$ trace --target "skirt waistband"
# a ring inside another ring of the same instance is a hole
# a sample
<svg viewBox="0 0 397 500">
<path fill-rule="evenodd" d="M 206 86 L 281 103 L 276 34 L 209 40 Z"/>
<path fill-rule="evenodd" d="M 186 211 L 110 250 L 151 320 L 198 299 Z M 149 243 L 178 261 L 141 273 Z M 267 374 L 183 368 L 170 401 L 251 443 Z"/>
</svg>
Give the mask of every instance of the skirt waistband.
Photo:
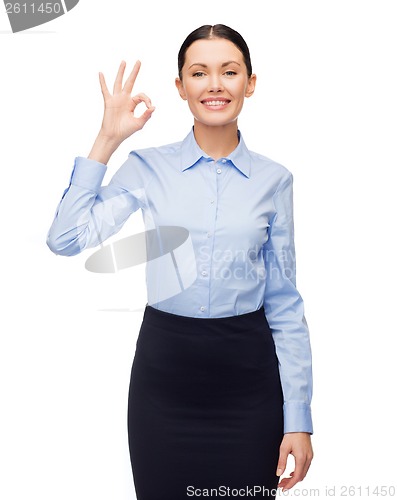
<svg viewBox="0 0 397 500">
<path fill-rule="evenodd" d="M 233 331 L 240 331 L 266 327 L 268 328 L 268 324 L 266 318 L 263 304 L 259 309 L 244 314 L 224 317 L 201 318 L 179 315 L 158 309 L 146 304 L 143 317 L 143 321 L 161 329 L 177 331 L 185 331 L 188 329 L 194 332 L 202 330 L 207 331 L 213 329 L 227 329 Z"/>
</svg>

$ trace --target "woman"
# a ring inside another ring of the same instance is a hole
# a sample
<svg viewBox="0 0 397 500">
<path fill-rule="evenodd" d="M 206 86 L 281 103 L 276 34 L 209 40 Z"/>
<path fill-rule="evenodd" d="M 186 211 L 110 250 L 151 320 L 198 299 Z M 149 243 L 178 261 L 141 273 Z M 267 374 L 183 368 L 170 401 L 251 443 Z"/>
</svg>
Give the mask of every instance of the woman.
<svg viewBox="0 0 397 500">
<path fill-rule="evenodd" d="M 146 94 L 130 96 L 140 67 L 138 61 L 123 86 L 125 61 L 120 64 L 112 95 L 107 88 L 103 74 L 98 74 L 105 105 L 101 129 L 88 158 L 77 157 L 70 183 L 59 204 L 47 241 L 52 251 L 64 255 L 73 255 L 100 243 L 120 229 L 130 214 L 141 208 L 147 230 L 175 225 L 187 229 L 193 246 L 193 258 L 180 261 L 179 289 L 170 286 L 174 278 L 151 273 L 147 282 L 149 300 L 146 305 L 132 366 L 128 404 L 128 426 L 131 463 L 138 500 L 179 500 L 194 496 L 257 496 L 274 498 L 277 486 L 287 490 L 305 477 L 313 456 L 310 437 L 312 430 L 310 406 L 312 390 L 310 341 L 301 298 L 295 286 L 292 174 L 280 164 L 247 149 L 236 123 L 245 99 L 254 94 L 256 78 L 252 71 L 249 49 L 240 34 L 225 25 L 205 25 L 192 32 L 182 44 L 178 58 L 179 73 L 176 86 L 182 99 L 186 100 L 194 118 L 193 128 L 183 141 L 166 146 L 133 151 L 106 187 L 101 185 L 107 162 L 122 141 L 145 126 L 155 109 Z M 290 453 L 295 457 L 295 471 L 280 481 Z M 135 108 L 142 101 L 148 109 L 139 117 L 134 115 Z M 188 286 L 183 287 L 183 274 L 195 277 Z"/>
</svg>

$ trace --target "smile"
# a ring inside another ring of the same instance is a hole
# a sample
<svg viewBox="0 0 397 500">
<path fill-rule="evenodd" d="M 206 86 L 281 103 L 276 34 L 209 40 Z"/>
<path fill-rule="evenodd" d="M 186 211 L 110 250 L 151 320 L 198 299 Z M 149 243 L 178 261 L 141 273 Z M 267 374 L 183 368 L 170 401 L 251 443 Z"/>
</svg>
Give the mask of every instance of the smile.
<svg viewBox="0 0 397 500">
<path fill-rule="evenodd" d="M 226 99 L 221 99 L 223 100 L 217 99 L 206 99 L 200 102 L 207 107 L 220 109 L 228 105 L 231 101 Z"/>
</svg>

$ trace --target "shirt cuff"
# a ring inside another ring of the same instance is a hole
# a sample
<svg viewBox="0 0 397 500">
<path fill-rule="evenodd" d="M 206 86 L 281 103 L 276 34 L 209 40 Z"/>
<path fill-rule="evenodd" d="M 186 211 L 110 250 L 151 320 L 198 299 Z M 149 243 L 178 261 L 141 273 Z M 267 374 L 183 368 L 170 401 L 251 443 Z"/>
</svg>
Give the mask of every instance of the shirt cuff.
<svg viewBox="0 0 397 500">
<path fill-rule="evenodd" d="M 87 189 L 91 191 L 98 192 L 100 188 L 107 169 L 106 165 L 91 159 L 79 156 L 75 158 L 74 168 L 71 175 L 70 184 L 72 184 Z"/>
<path fill-rule="evenodd" d="M 284 403 L 283 409 L 284 413 L 284 433 L 299 432 L 307 432 L 313 435 L 313 428 L 311 412 L 311 408 L 309 404 L 298 402 L 290 402 L 288 403 Z"/>
</svg>

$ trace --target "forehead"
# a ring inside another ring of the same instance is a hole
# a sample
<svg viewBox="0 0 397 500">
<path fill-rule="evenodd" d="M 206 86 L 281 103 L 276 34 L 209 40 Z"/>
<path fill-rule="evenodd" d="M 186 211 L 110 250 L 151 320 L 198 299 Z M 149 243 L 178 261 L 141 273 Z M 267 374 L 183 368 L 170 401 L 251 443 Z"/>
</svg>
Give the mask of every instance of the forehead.
<svg viewBox="0 0 397 500">
<path fill-rule="evenodd" d="M 188 67 L 192 64 L 196 63 L 213 64 L 221 64 L 226 61 L 235 61 L 243 64 L 243 56 L 239 48 L 232 42 L 226 39 L 218 38 L 214 38 L 212 39 L 208 39 L 198 40 L 192 43 L 186 52 L 185 59 L 185 66 Z"/>
</svg>

